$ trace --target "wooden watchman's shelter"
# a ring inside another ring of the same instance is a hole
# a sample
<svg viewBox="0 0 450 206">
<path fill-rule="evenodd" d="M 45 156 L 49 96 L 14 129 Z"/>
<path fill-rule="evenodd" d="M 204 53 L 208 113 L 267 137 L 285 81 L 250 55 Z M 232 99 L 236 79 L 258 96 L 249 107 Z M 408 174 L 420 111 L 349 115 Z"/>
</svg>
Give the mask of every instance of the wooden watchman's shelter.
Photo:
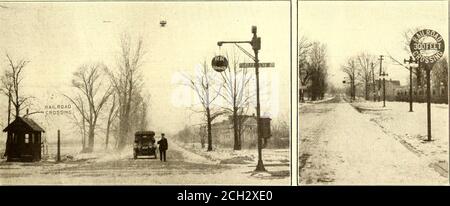
<svg viewBox="0 0 450 206">
<path fill-rule="evenodd" d="M 18 117 L 4 129 L 3 132 L 7 132 L 7 136 L 6 147 L 5 155 L 7 156 L 7 161 L 18 161 L 22 162 L 27 161 L 41 161 L 41 133 L 45 131 L 35 122 L 31 119 L 20 117 Z"/>
</svg>

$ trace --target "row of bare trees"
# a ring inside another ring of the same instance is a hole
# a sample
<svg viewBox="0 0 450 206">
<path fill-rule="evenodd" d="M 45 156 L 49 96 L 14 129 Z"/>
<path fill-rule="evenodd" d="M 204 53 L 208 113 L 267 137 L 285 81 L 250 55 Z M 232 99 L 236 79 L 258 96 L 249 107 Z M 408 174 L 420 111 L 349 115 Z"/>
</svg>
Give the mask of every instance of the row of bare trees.
<svg viewBox="0 0 450 206">
<path fill-rule="evenodd" d="M 306 92 L 309 94 L 310 100 L 314 101 L 323 98 L 328 86 L 327 81 L 328 70 L 327 59 L 327 52 L 326 45 L 322 43 L 318 42 L 310 42 L 306 37 L 302 37 L 299 42 L 299 50 L 298 67 L 300 83 L 302 86 L 306 86 Z M 300 97 L 302 101 L 304 97 L 304 90 L 300 90 Z"/>
<path fill-rule="evenodd" d="M 370 54 L 366 52 L 362 52 L 348 58 L 344 65 L 341 66 L 341 70 L 347 74 L 350 91 L 350 95 L 354 100 L 355 94 L 356 86 L 363 86 L 364 90 L 364 96 L 367 101 L 370 97 L 371 92 L 375 101 L 376 95 L 376 80 L 381 71 L 378 71 L 379 66 L 379 62 L 376 55 Z M 448 75 L 448 65 L 447 58 L 443 56 L 434 66 L 431 72 L 431 77 L 435 88 L 439 88 L 443 85 L 447 91 Z M 413 67 L 413 82 L 408 82 L 412 84 L 417 88 L 425 88 L 425 74 L 423 66 L 419 64 L 419 67 Z M 409 44 L 412 36 L 421 29 L 416 28 L 406 30 L 403 34 L 404 39 L 403 42 L 403 50 L 407 52 L 407 54 L 411 55 Z M 404 64 L 402 60 L 397 59 L 388 52 L 387 57 L 388 55 L 390 61 L 394 64 L 402 66 L 406 69 L 409 69 L 409 66 Z M 409 57 L 405 57 L 407 60 Z"/>
<path fill-rule="evenodd" d="M 245 122 L 250 116 L 247 115 L 254 92 L 250 92 L 250 84 L 252 77 L 250 70 L 239 68 L 239 64 L 242 58 L 234 50 L 232 53 L 226 55 L 230 63 L 228 69 L 219 73 L 210 68 L 205 60 L 202 66 L 195 75 L 186 75 L 188 82 L 187 86 L 194 91 L 198 99 L 202 109 L 199 111 L 195 111 L 203 114 L 206 129 L 207 141 L 207 151 L 212 151 L 212 122 L 221 115 L 230 115 L 232 120 L 234 139 L 233 150 L 241 150 L 242 146 L 242 136 L 244 128 L 243 126 Z"/>
<path fill-rule="evenodd" d="M 375 69 L 377 65 L 376 56 L 365 52 L 362 52 L 354 56 L 349 57 L 344 65 L 341 66 L 341 70 L 346 73 L 348 78 L 348 82 L 350 85 L 350 95 L 352 99 L 355 99 L 356 87 L 358 85 L 363 85 L 364 89 L 364 96 L 367 101 L 369 98 L 371 93 L 375 94 L 375 77 L 376 71 Z M 372 89 L 372 92 L 369 91 Z M 344 82 L 347 83 L 347 81 Z"/>
<path fill-rule="evenodd" d="M 99 123 L 105 127 L 105 147 L 107 150 L 110 140 L 110 136 L 113 132 L 116 141 L 115 148 L 120 150 L 131 142 L 131 132 L 135 130 L 143 130 L 147 128 L 148 124 L 148 120 L 147 116 L 149 95 L 144 94 L 141 69 L 145 52 L 143 46 L 143 38 L 138 38 L 135 42 L 130 36 L 125 34 L 120 39 L 120 55 L 118 56 L 116 65 L 111 69 L 101 62 L 92 62 L 81 64 L 73 74 L 72 82 L 73 92 L 69 94 L 62 94 L 76 107 L 76 112 L 72 113 L 72 119 L 79 130 L 81 135 L 83 151 L 88 152 L 94 151 L 95 137 L 98 132 Z M 25 117 L 32 114 L 43 112 L 37 111 L 28 112 L 31 102 L 32 96 L 22 94 L 22 81 L 24 77 L 24 69 L 30 61 L 25 59 L 15 60 L 7 53 L 6 58 L 7 65 L 1 77 L 1 91 L 8 99 L 8 125 L 11 121 L 12 117 L 19 117 L 22 111 L 27 109 L 27 113 L 21 116 Z"/>
<path fill-rule="evenodd" d="M 138 38 L 136 42 L 129 36 L 125 34 L 120 38 L 120 54 L 117 58 L 117 64 L 112 68 L 108 68 L 104 63 L 87 63 L 82 65 L 73 73 L 72 86 L 74 89 L 74 93 L 64 95 L 75 107 L 77 112 L 73 116 L 74 122 L 81 131 L 83 151 L 88 152 L 94 151 L 95 139 L 100 119 L 105 129 L 105 150 L 110 143 L 110 135 L 113 134 L 116 141 L 114 148 L 121 150 L 132 141 L 132 131 L 137 130 L 144 130 L 148 127 L 147 113 L 149 105 L 148 100 L 149 96 L 144 94 L 143 87 L 143 79 L 141 69 L 145 52 L 143 46 L 143 38 Z"/>
</svg>

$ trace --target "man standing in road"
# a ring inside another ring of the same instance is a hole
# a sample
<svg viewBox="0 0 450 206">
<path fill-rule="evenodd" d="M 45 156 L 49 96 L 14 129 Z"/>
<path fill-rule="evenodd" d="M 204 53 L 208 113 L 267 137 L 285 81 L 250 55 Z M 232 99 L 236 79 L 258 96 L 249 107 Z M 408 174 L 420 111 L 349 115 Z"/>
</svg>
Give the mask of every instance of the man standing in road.
<svg viewBox="0 0 450 206">
<path fill-rule="evenodd" d="M 159 146 L 160 156 L 160 161 L 162 161 L 166 162 L 166 151 L 168 148 L 168 143 L 164 133 L 161 134 L 161 139 L 157 142 Z"/>
</svg>

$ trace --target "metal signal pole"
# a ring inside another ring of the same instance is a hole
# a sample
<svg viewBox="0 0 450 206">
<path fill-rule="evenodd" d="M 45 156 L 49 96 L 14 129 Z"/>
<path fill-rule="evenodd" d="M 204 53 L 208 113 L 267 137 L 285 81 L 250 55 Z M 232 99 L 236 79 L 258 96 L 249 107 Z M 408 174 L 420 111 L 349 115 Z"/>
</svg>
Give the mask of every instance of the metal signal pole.
<svg viewBox="0 0 450 206">
<path fill-rule="evenodd" d="M 257 125 L 257 135 L 258 141 L 257 139 L 258 153 L 258 162 L 255 171 L 266 171 L 264 165 L 262 158 L 262 139 L 260 115 L 260 105 L 259 82 L 259 64 L 258 53 L 261 48 L 261 38 L 257 36 L 257 28 L 256 26 L 252 26 L 252 30 L 253 36 L 251 41 L 221 41 L 217 42 L 218 46 L 222 46 L 223 44 L 230 43 L 234 44 L 241 50 L 251 58 L 254 60 L 255 64 L 256 86 L 256 95 L 257 101 L 256 105 Z M 248 43 L 251 45 L 254 52 L 254 57 L 252 56 L 246 51 L 241 47 L 238 44 L 241 43 Z"/>
<path fill-rule="evenodd" d="M 427 127 L 428 141 L 431 141 L 431 88 L 430 90 L 431 85 L 430 76 L 430 72 L 433 66 L 429 65 L 424 66 L 426 67 L 427 83 L 427 120 Z"/>
</svg>

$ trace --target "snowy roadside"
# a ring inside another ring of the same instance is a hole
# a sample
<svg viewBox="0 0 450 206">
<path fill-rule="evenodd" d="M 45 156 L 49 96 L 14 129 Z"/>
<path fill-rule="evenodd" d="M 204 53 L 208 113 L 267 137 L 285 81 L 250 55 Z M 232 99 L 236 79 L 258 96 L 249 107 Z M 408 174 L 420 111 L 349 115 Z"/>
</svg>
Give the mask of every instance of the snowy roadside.
<svg viewBox="0 0 450 206">
<path fill-rule="evenodd" d="M 301 103 L 299 103 L 299 108 L 310 105 L 318 104 L 319 103 L 323 103 L 331 100 L 335 98 L 335 96 L 327 95 L 323 98 L 325 99 L 313 101 L 309 100 L 305 100 L 305 102 Z"/>
<path fill-rule="evenodd" d="M 202 163 L 207 164 L 216 164 L 217 162 L 211 160 L 203 156 L 189 150 L 179 145 L 181 143 L 174 141 L 170 141 L 169 143 L 169 147 L 180 152 L 186 162 Z"/>
<path fill-rule="evenodd" d="M 226 148 L 214 147 L 212 151 L 206 151 L 206 148 L 201 148 L 201 143 L 185 143 L 177 142 L 181 147 L 203 157 L 220 164 L 252 164 L 257 162 L 257 149 L 250 149 L 234 150 L 231 148 Z M 289 149 L 263 149 L 263 153 L 264 161 L 270 164 L 289 164 Z"/>
<path fill-rule="evenodd" d="M 208 159 L 208 160 L 220 165 L 226 165 L 231 166 L 231 169 L 221 174 L 228 178 L 231 176 L 236 176 L 236 177 L 244 175 L 248 178 L 244 181 L 246 182 L 250 180 L 262 180 L 270 182 L 273 184 L 289 184 L 290 168 L 290 156 L 289 149 L 263 149 L 263 159 L 266 170 L 266 172 L 253 172 L 257 163 L 258 158 L 256 149 L 244 149 L 236 151 L 231 148 L 226 148 L 214 147 L 212 151 L 206 151 L 206 148 L 202 148 L 200 143 L 184 143 L 178 142 L 177 144 L 181 147 L 196 154 Z"/>
<path fill-rule="evenodd" d="M 440 173 L 448 175 L 449 122 L 448 116 L 449 112 L 448 105 L 444 104 L 432 104 L 432 142 L 425 141 L 427 138 L 427 122 L 426 103 L 414 103 L 413 108 L 414 112 L 409 112 L 409 103 L 403 102 L 386 102 L 386 106 L 384 109 L 381 102 L 367 102 L 363 102 L 351 103 L 359 112 L 368 117 L 370 121 L 374 122 L 387 134 L 395 138 L 408 149 L 418 156 L 426 159 L 430 162 L 430 166 Z"/>
</svg>

